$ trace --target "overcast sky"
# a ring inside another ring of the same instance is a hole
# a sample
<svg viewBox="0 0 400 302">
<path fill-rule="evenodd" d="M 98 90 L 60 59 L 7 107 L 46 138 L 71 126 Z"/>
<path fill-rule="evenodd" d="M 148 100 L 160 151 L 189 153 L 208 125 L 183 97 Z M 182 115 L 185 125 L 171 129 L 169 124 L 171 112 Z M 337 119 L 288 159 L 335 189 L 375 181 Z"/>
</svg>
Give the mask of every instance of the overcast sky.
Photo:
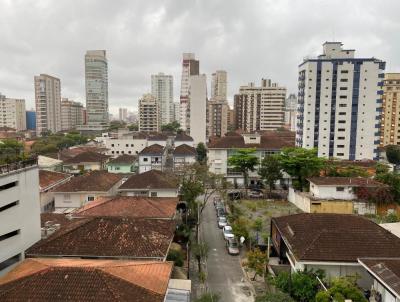
<svg viewBox="0 0 400 302">
<path fill-rule="evenodd" d="M 300 0 L 259 0 L 175 0 L 165 1 L 147 0 L 105 1 L 95 0 L 0 0 L 0 92 L 9 97 L 26 99 L 28 109 L 34 106 L 33 76 L 44 72 L 59 77 L 62 85 L 62 96 L 85 103 L 84 70 L 84 55 L 87 49 L 106 49 L 109 65 L 109 94 L 110 112 L 115 113 L 119 107 L 126 107 L 130 110 L 136 110 L 137 100 L 142 94 L 150 91 L 150 74 L 161 72 L 174 75 L 174 100 L 179 101 L 179 95 L 182 52 L 194 52 L 200 61 L 200 73 L 206 73 L 209 81 L 211 73 L 219 68 L 228 71 L 228 94 L 231 101 L 240 85 L 253 81 L 259 83 L 262 77 L 270 78 L 288 88 L 288 93 L 297 91 L 297 67 L 304 56 L 319 54 L 322 50 L 321 44 L 328 40 L 342 41 L 345 48 L 355 48 L 357 56 L 381 58 L 387 62 L 387 71 L 400 73 L 400 0 Z"/>
</svg>

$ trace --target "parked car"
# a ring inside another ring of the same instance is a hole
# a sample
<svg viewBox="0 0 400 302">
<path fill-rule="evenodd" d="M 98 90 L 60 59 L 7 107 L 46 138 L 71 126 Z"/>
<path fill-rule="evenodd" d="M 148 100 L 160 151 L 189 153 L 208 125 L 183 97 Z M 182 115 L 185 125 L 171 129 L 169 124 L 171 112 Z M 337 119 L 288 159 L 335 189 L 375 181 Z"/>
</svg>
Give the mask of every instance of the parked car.
<svg viewBox="0 0 400 302">
<path fill-rule="evenodd" d="M 251 190 L 253 191 L 250 191 L 249 196 L 251 198 L 263 198 L 263 194 L 262 191 L 255 190 Z"/>
<path fill-rule="evenodd" d="M 223 236 L 225 240 L 227 240 L 233 238 L 234 238 L 234 233 L 233 235 L 232 227 L 228 225 L 227 225 L 223 227 Z"/>
<path fill-rule="evenodd" d="M 225 216 L 222 216 L 218 217 L 218 227 L 221 228 L 225 227 L 227 224 L 227 218 Z"/>
<path fill-rule="evenodd" d="M 221 202 L 221 201 L 220 197 L 214 197 L 213 199 L 213 203 L 215 207 L 216 207 L 219 202 Z"/>
<path fill-rule="evenodd" d="M 224 216 L 226 216 L 226 213 L 224 209 L 222 208 L 217 208 L 217 217 Z"/>
<path fill-rule="evenodd" d="M 236 239 L 234 238 L 229 238 L 226 242 L 226 247 L 228 254 L 233 255 L 239 255 L 240 251 L 239 250 L 239 245 Z"/>
</svg>

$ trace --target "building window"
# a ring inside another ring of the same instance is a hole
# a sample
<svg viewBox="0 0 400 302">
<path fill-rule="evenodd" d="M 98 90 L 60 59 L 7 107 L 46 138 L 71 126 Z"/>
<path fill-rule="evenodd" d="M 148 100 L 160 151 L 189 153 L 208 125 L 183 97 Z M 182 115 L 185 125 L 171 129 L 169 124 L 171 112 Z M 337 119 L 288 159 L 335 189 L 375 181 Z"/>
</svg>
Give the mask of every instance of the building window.
<svg viewBox="0 0 400 302">
<path fill-rule="evenodd" d="M 13 181 L 15 182 L 11 182 L 0 186 L 0 191 L 6 190 L 10 188 L 14 187 L 18 185 L 18 181 Z"/>
<path fill-rule="evenodd" d="M 94 201 L 95 197 L 93 196 L 88 196 L 87 199 L 88 203 L 90 201 Z"/>
<path fill-rule="evenodd" d="M 69 201 L 71 199 L 71 195 L 69 194 L 64 194 L 64 201 Z"/>
<path fill-rule="evenodd" d="M 151 192 L 151 197 L 157 197 L 157 192 Z"/>
<path fill-rule="evenodd" d="M 148 158 L 146 157 L 144 158 L 143 159 L 144 162 L 148 162 Z"/>
<path fill-rule="evenodd" d="M 0 271 L 1 271 L 10 266 L 17 263 L 21 260 L 21 258 L 20 254 L 18 254 L 14 256 L 10 258 L 9 258 L 4 261 L 0 263 Z"/>
<path fill-rule="evenodd" d="M 16 201 L 12 202 L 1 207 L 0 208 L 0 212 L 4 211 L 19 204 L 19 201 Z"/>
<path fill-rule="evenodd" d="M 343 192 L 344 191 L 344 187 L 336 187 L 336 191 L 339 192 Z"/>
<path fill-rule="evenodd" d="M 0 241 L 2 241 L 15 236 L 19 234 L 20 232 L 20 230 L 14 230 L 16 231 L 12 231 L 8 233 L 4 234 L 0 236 Z"/>
</svg>

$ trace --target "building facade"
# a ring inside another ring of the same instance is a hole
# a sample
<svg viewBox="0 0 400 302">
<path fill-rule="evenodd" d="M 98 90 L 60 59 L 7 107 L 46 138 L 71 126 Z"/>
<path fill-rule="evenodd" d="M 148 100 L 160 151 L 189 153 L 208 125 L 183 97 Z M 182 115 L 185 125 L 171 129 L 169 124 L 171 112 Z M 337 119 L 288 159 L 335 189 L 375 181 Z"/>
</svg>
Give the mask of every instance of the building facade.
<svg viewBox="0 0 400 302">
<path fill-rule="evenodd" d="M 380 142 L 382 147 L 388 145 L 400 145 L 400 102 L 397 101 L 400 100 L 400 73 L 386 73 L 384 78 L 383 89 L 383 105 L 381 125 L 381 133 Z"/>
<path fill-rule="evenodd" d="M 228 132 L 228 124 L 229 106 L 226 100 L 222 100 L 213 99 L 208 102 L 208 136 L 215 136 L 220 137 L 224 135 Z"/>
<path fill-rule="evenodd" d="M 182 68 L 181 82 L 180 101 L 180 125 L 183 130 L 187 130 L 190 126 L 189 103 L 190 77 L 192 76 L 199 75 L 199 61 L 195 59 L 195 53 L 183 53 Z"/>
<path fill-rule="evenodd" d="M 223 70 L 218 70 L 214 73 L 212 73 L 211 84 L 211 99 L 220 100 L 227 100 L 227 72 Z"/>
<path fill-rule="evenodd" d="M 86 97 L 87 121 L 87 130 L 102 130 L 108 127 L 109 119 L 108 94 L 108 63 L 105 50 L 90 50 L 86 52 L 85 59 L 85 75 Z"/>
<path fill-rule="evenodd" d="M 237 128 L 247 132 L 267 130 L 276 130 L 284 126 L 284 113 L 286 94 L 286 88 L 282 87 L 268 79 L 262 79 L 260 88 L 256 86 L 252 82 L 247 86 L 241 86 L 238 94 L 234 96 L 234 108 L 236 115 L 236 119 L 235 123 Z"/>
<path fill-rule="evenodd" d="M 296 129 L 296 123 L 297 103 L 297 96 L 294 94 L 290 94 L 285 103 L 285 127 L 291 131 L 295 131 Z"/>
<path fill-rule="evenodd" d="M 142 98 L 139 101 L 139 131 L 150 132 L 156 132 L 160 131 L 161 127 L 160 115 L 160 111 L 158 103 L 156 99 L 153 95 L 149 94 L 144 94 Z"/>
<path fill-rule="evenodd" d="M 83 124 L 84 120 L 84 114 L 83 109 L 84 109 L 82 104 L 78 102 L 75 102 L 66 98 L 63 98 L 61 102 L 61 127 L 63 131 L 68 130 L 74 129 L 78 126 Z"/>
<path fill-rule="evenodd" d="M 26 118 L 25 99 L 18 99 L 8 98 L 0 94 L 0 112 L 2 113 L 0 119 L 0 127 L 9 127 L 14 129 L 18 131 L 26 130 Z"/>
<path fill-rule="evenodd" d="M 176 102 L 173 103 L 174 109 L 174 114 L 173 121 L 175 121 L 179 123 L 180 123 L 180 103 Z"/>
<path fill-rule="evenodd" d="M 374 58 L 354 58 L 355 50 L 347 50 L 342 48 L 342 42 L 325 42 L 323 46 L 323 54 L 314 59 L 307 58 L 299 65 L 298 106 L 296 132 L 296 145 L 305 148 L 318 148 L 318 156 L 352 160 L 367 159 L 378 159 L 378 147 L 380 143 L 380 125 L 382 106 L 382 88 L 384 77 L 385 62 Z"/>
<path fill-rule="evenodd" d="M 151 93 L 156 99 L 160 108 L 161 124 L 167 124 L 173 121 L 174 119 L 173 87 L 173 75 L 166 75 L 163 73 L 159 73 L 156 75 L 151 75 Z"/>
<path fill-rule="evenodd" d="M 36 112 L 32 110 L 28 110 L 30 111 L 26 111 L 26 126 L 28 130 L 36 130 Z"/>
<path fill-rule="evenodd" d="M 128 112 L 127 108 L 119 108 L 119 119 L 120 121 L 124 121 L 126 122 L 128 118 Z"/>
<path fill-rule="evenodd" d="M 36 129 L 37 135 L 41 135 L 42 132 L 49 131 L 53 133 L 61 131 L 61 84 L 60 79 L 46 74 L 42 74 L 34 77 L 35 94 L 36 116 Z"/>
<path fill-rule="evenodd" d="M 195 145 L 201 142 L 206 143 L 207 123 L 207 88 L 206 75 L 202 74 L 204 75 L 190 76 L 189 101 L 189 108 L 188 113 L 189 117 L 189 131 L 190 135 L 194 140 Z"/>
</svg>

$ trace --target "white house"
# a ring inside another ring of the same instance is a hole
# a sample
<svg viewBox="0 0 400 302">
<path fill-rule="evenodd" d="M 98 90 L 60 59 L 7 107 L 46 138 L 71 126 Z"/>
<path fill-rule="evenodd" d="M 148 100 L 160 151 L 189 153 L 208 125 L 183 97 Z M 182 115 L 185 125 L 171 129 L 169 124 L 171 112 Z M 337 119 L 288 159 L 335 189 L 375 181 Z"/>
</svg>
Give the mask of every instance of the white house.
<svg viewBox="0 0 400 302">
<path fill-rule="evenodd" d="M 39 180 L 40 198 L 40 202 L 41 212 L 48 212 L 54 210 L 54 193 L 52 190 L 64 183 L 68 182 L 73 176 L 69 174 L 58 172 L 51 171 L 47 170 L 39 170 Z"/>
<path fill-rule="evenodd" d="M 41 239 L 40 212 L 39 185 L 38 168 L 36 159 L 27 161 L 19 162 L 6 165 L 0 166 L 0 276 L 4 274 L 16 265 L 15 264 L 24 259 L 24 251 Z"/>
<path fill-rule="evenodd" d="M 183 170 L 186 166 L 192 164 L 196 162 L 196 150 L 195 148 L 185 144 L 181 144 L 173 150 L 172 154 L 173 156 L 173 168 L 174 172 L 178 173 Z"/>
<path fill-rule="evenodd" d="M 85 171 L 90 171 L 101 170 L 105 169 L 107 163 L 109 158 L 109 156 L 99 153 L 91 151 L 87 151 L 79 154 L 71 158 L 64 161 L 64 172 L 75 173 Z"/>
<path fill-rule="evenodd" d="M 78 208 L 95 199 L 100 196 L 116 196 L 118 187 L 122 184 L 122 176 L 114 173 L 109 173 L 106 171 L 92 171 L 87 174 L 75 177 L 69 181 L 59 186 L 53 190 L 54 194 L 55 204 L 56 211 L 60 211 L 63 209 Z"/>
<path fill-rule="evenodd" d="M 172 177 L 160 171 L 156 170 L 151 170 L 137 175 L 132 176 L 121 185 L 118 190 L 121 195 L 126 196 L 136 196 L 159 197 L 178 197 L 178 182 Z"/>
<path fill-rule="evenodd" d="M 148 171 L 155 169 L 153 170 L 158 170 L 162 171 L 165 164 L 166 158 L 166 150 L 163 146 L 156 144 L 152 144 L 154 145 L 149 146 L 142 150 L 139 154 L 139 174 Z"/>
</svg>

